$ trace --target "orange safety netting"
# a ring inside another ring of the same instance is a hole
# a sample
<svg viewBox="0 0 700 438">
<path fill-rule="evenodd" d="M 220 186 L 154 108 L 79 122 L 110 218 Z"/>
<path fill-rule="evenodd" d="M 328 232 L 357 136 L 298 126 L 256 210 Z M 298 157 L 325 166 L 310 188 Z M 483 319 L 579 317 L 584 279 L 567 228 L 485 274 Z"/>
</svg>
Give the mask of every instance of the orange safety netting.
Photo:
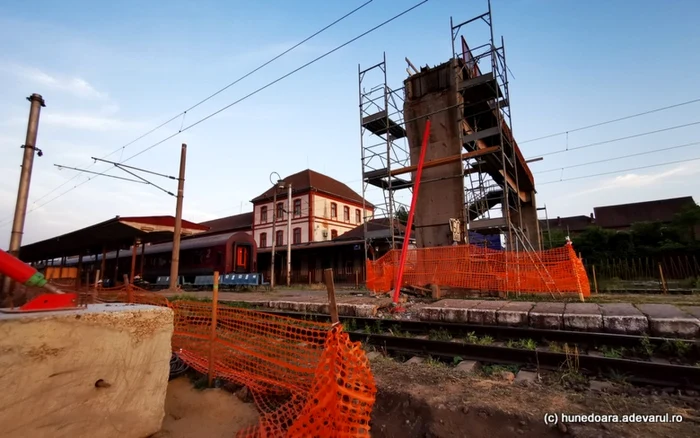
<svg viewBox="0 0 700 438">
<path fill-rule="evenodd" d="M 403 286 L 422 286 L 430 284 L 482 291 L 538 293 L 581 293 L 585 296 L 590 295 L 590 287 L 583 263 L 576 255 L 571 245 L 567 244 L 563 247 L 543 251 L 529 252 L 499 251 L 472 245 L 464 245 L 429 248 L 408 249 L 402 282 Z M 367 260 L 367 288 L 374 292 L 385 292 L 394 288 L 399 264 L 400 250 L 392 250 L 375 261 Z"/>
<path fill-rule="evenodd" d="M 369 422 L 377 388 L 361 343 L 351 341 L 340 325 L 288 318 L 219 304 L 217 311 L 216 337 L 212 335 L 212 303 L 179 300 L 170 302 L 159 294 L 135 291 L 131 293 L 133 302 L 169 306 L 175 313 L 172 348 L 190 367 L 207 374 L 211 357 L 215 377 L 246 386 L 252 395 L 260 415 L 258 424 L 240 432 L 238 437 L 369 437 Z M 107 301 L 125 301 L 126 293 L 99 293 L 99 299 Z"/>
</svg>

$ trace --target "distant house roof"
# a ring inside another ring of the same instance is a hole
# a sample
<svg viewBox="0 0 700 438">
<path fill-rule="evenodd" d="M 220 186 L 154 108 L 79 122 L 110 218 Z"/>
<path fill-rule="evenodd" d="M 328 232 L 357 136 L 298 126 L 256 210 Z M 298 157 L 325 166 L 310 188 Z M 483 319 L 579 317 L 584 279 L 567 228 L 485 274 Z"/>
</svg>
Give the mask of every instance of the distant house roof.
<svg viewBox="0 0 700 438">
<path fill-rule="evenodd" d="M 547 230 L 547 222 L 549 222 L 549 229 L 556 229 L 567 230 L 576 232 L 583 231 L 588 227 L 595 224 L 594 220 L 590 216 L 578 215 L 579 216 L 562 217 L 552 218 L 548 220 L 540 220 L 540 228 L 545 231 Z"/>
<path fill-rule="evenodd" d="M 302 171 L 288 176 L 282 179 L 286 183 L 291 183 L 293 194 L 303 193 L 309 191 L 316 191 L 356 203 L 360 204 L 364 201 L 361 196 L 345 184 L 332 178 L 317 172 L 310 169 L 307 169 Z M 254 203 L 272 200 L 275 190 L 279 190 L 278 194 L 278 198 L 283 199 L 287 196 L 284 191 L 273 186 L 262 194 L 251 200 Z M 366 200 L 367 207 L 373 208 L 374 206 Z"/>
<path fill-rule="evenodd" d="M 389 219 L 387 218 L 379 218 L 367 221 L 367 235 L 369 239 L 387 238 L 391 237 Z M 364 240 L 364 225 L 359 225 L 351 230 L 340 235 L 332 240 L 337 241 L 355 240 L 357 239 Z M 402 234 L 405 233 L 406 226 L 396 221 L 395 224 L 398 232 Z M 414 237 L 415 232 L 413 232 L 411 237 Z"/>
<path fill-rule="evenodd" d="M 676 213 L 680 212 L 684 206 L 696 204 L 691 196 L 617 205 L 598 207 L 594 208 L 596 224 L 604 228 L 615 228 L 626 227 L 637 222 L 655 221 L 670 222 Z"/>
<path fill-rule="evenodd" d="M 241 214 L 229 216 L 204 222 L 199 224 L 210 228 L 205 234 L 209 235 L 227 232 L 243 231 L 252 229 L 253 221 L 253 211 Z"/>
</svg>

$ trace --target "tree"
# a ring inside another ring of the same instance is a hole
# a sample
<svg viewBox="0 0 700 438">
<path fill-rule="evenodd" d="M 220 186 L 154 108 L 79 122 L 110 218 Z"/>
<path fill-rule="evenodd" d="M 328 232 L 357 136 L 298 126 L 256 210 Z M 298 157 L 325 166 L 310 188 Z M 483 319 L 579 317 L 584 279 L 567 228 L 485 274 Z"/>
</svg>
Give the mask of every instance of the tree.
<svg viewBox="0 0 700 438">
<path fill-rule="evenodd" d="M 400 206 L 396 209 L 395 213 L 395 217 L 402 225 L 406 225 L 408 221 L 409 211 L 404 206 Z"/>
<path fill-rule="evenodd" d="M 552 229 L 548 232 L 547 230 L 543 230 L 542 235 L 543 236 L 542 245 L 544 249 L 550 249 L 560 247 L 566 244 L 566 234 L 563 230 L 557 229 Z"/>
<path fill-rule="evenodd" d="M 676 214 L 672 222 L 672 224 L 678 231 L 681 237 L 687 241 L 694 244 L 697 239 L 696 230 L 700 225 L 700 206 L 696 204 L 685 206 L 680 212 Z"/>
</svg>

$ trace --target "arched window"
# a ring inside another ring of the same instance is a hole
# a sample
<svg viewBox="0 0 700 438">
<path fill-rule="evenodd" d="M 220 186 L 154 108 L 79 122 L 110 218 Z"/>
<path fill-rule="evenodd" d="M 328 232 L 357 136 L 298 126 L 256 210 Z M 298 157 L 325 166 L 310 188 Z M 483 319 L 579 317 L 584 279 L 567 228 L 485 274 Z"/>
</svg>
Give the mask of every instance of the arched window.
<svg viewBox="0 0 700 438">
<path fill-rule="evenodd" d="M 337 214 L 338 216 L 337 209 L 337 203 L 333 203 L 335 202 L 331 203 L 331 219 L 337 219 Z"/>
<path fill-rule="evenodd" d="M 343 210 L 344 212 L 344 221 L 349 222 L 350 222 L 350 207 L 345 205 Z"/>
<path fill-rule="evenodd" d="M 260 210 L 261 223 L 266 223 L 268 220 L 268 210 L 267 206 L 262 206 Z"/>
<path fill-rule="evenodd" d="M 261 233 L 260 236 L 260 247 L 262 248 L 267 247 L 267 234 L 265 233 Z"/>
<path fill-rule="evenodd" d="M 293 233 L 293 244 L 300 244 L 301 242 L 301 228 L 294 228 Z"/>
<path fill-rule="evenodd" d="M 283 239 L 283 230 L 278 230 L 276 233 L 276 245 L 280 246 L 284 244 Z"/>
<path fill-rule="evenodd" d="M 332 230 L 331 231 L 331 239 L 334 239 L 338 237 L 338 231 L 334 229 Z"/>
<path fill-rule="evenodd" d="M 295 199 L 294 202 L 293 213 L 294 217 L 299 217 L 302 215 L 301 204 L 301 200 L 299 199 Z"/>
</svg>

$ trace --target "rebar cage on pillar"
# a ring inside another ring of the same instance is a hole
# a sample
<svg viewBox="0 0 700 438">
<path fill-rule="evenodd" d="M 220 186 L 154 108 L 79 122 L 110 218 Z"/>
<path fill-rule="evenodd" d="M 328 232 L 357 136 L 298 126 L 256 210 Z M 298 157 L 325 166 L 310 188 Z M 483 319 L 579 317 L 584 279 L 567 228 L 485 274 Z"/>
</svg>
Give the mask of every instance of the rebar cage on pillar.
<svg viewBox="0 0 700 438">
<path fill-rule="evenodd" d="M 403 234 L 400 230 L 396 212 L 403 208 L 407 212 L 407 205 L 395 199 L 397 190 L 412 187 L 412 180 L 391 176 L 391 170 L 410 166 L 410 156 L 403 116 L 404 92 L 403 87 L 395 90 L 389 87 L 387 81 L 387 72 L 386 53 L 381 62 L 363 70 L 358 64 L 360 124 L 360 137 L 362 157 L 362 200 L 370 200 L 374 205 L 374 217 L 363 219 L 366 259 L 368 239 L 380 236 L 387 239 L 392 249 L 397 248 L 398 244 L 403 241 Z M 368 219 L 374 219 L 372 229 L 368 229 Z"/>
</svg>

